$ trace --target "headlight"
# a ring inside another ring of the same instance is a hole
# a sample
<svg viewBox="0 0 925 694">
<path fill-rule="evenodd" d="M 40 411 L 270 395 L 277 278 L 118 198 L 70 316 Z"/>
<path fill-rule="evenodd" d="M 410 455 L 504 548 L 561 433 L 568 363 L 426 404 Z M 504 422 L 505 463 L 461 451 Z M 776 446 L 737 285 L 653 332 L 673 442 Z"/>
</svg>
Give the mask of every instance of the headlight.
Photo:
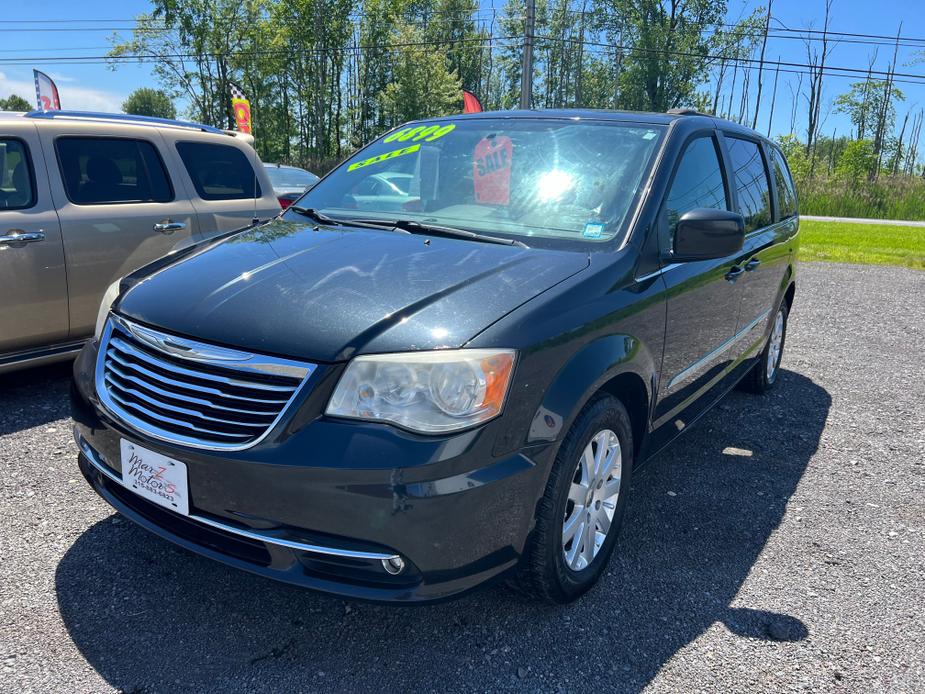
<svg viewBox="0 0 925 694">
<path fill-rule="evenodd" d="M 424 433 L 440 433 L 462 429 L 491 419 L 500 412 L 507 393 L 513 367 L 515 351 L 509 350 L 463 349 L 413 353 L 361 356 L 354 359 L 348 366 L 338 384 L 326 410 L 326 415 L 392 423 L 405 428 Z"/>
<path fill-rule="evenodd" d="M 95 329 L 95 339 L 99 340 L 112 305 L 119 296 L 121 279 L 118 279 L 109 286 L 104 294 L 99 309 Z"/>
</svg>

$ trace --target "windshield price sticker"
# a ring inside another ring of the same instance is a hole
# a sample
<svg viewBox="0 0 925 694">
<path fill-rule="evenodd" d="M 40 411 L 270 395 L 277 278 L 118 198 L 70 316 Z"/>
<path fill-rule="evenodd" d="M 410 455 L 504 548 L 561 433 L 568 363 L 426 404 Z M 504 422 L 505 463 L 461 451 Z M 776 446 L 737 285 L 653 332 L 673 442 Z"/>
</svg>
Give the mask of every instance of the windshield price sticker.
<svg viewBox="0 0 925 694">
<path fill-rule="evenodd" d="M 420 150 L 420 144 L 410 145 L 410 146 L 394 150 L 350 164 L 347 169 L 349 172 L 404 155 L 414 153 Z"/>
<path fill-rule="evenodd" d="M 426 126 L 418 126 L 402 129 L 392 133 L 384 138 L 382 142 L 389 143 L 396 141 L 401 142 L 411 140 L 416 142 L 423 140 L 428 142 L 432 142 L 446 135 L 455 129 L 455 124 L 448 124 L 443 126 L 436 125 Z"/>
<path fill-rule="evenodd" d="M 483 139 L 477 144 L 473 153 L 473 181 L 475 198 L 478 203 L 505 205 L 509 204 L 510 194 L 511 163 L 512 159 L 513 145 L 509 137 L 501 135 L 496 137 Z"/>
</svg>

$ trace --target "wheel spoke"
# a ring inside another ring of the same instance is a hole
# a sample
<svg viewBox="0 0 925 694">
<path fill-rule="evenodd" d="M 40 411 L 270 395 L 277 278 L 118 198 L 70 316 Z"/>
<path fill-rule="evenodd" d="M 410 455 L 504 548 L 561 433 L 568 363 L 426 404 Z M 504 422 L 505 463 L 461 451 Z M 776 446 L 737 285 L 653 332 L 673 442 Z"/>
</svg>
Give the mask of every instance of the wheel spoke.
<svg viewBox="0 0 925 694">
<path fill-rule="evenodd" d="M 610 529 L 611 525 L 611 520 L 606 512 L 606 508 L 602 505 L 597 512 L 597 518 L 598 530 L 606 536 Z"/>
<path fill-rule="evenodd" d="M 590 483 L 594 476 L 594 467 L 595 463 L 591 444 L 589 443 L 586 447 L 582 455 L 581 461 L 582 469 L 582 483 L 587 486 Z"/>
<path fill-rule="evenodd" d="M 603 465 L 609 445 L 609 433 L 603 432 L 595 437 L 596 449 L 594 456 L 594 478 L 603 471 Z"/>
<path fill-rule="evenodd" d="M 592 518 L 591 522 L 586 523 L 584 530 L 582 546 L 582 556 L 588 565 L 593 561 L 594 555 L 595 536 L 596 536 L 595 524 Z"/>
<path fill-rule="evenodd" d="M 569 540 L 575 537 L 576 533 L 580 528 L 582 524 L 582 519 L 585 513 L 584 507 L 576 507 L 571 515 L 566 521 L 563 526 L 562 535 L 563 547 L 567 544 Z"/>
<path fill-rule="evenodd" d="M 573 482 L 570 486 L 568 497 L 569 500 L 573 501 L 576 506 L 584 505 L 588 492 L 588 486 L 585 484 L 581 484 Z"/>
<path fill-rule="evenodd" d="M 605 482 L 605 483 L 602 489 L 601 498 L 608 502 L 611 498 L 619 494 L 621 481 L 619 477 L 616 477 Z"/>
<path fill-rule="evenodd" d="M 574 570 L 578 568 L 577 561 L 579 558 L 579 553 L 582 548 L 582 541 L 586 524 L 584 523 L 583 516 L 579 514 L 578 519 L 578 527 L 574 535 L 574 539 L 570 548 L 565 551 L 566 564 Z"/>
</svg>

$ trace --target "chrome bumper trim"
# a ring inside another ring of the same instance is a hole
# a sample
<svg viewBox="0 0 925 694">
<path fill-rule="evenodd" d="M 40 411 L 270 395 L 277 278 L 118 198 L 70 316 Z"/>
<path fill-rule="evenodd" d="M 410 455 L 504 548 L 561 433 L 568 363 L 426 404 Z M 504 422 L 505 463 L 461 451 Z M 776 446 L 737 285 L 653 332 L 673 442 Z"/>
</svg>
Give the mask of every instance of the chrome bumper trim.
<svg viewBox="0 0 925 694">
<path fill-rule="evenodd" d="M 274 537 L 257 531 L 245 530 L 194 514 L 182 517 L 201 524 L 235 535 L 294 550 L 329 556 L 352 559 L 385 561 L 402 559 L 399 555 L 395 554 L 347 550 L 292 541 Z M 122 479 L 111 470 L 102 457 L 80 434 L 75 426 L 73 434 L 75 441 L 80 451 L 96 470 L 114 482 L 123 485 Z M 164 508 L 169 512 L 174 512 Z"/>
</svg>

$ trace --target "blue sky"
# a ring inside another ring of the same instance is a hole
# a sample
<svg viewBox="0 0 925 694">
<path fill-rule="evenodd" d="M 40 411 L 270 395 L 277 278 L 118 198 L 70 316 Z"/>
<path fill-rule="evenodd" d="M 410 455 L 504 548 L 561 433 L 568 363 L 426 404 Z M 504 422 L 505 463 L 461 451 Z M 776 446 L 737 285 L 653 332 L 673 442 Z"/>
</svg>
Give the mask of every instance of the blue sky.
<svg viewBox="0 0 925 694">
<path fill-rule="evenodd" d="M 34 97 L 30 59 L 39 57 L 102 56 L 108 49 L 112 28 L 129 26 L 126 21 L 151 8 L 148 0 L 122 0 L 118 3 L 105 0 L 43 0 L 31 3 L 18 3 L 6 0 L 0 23 L 0 98 L 14 91 L 31 101 Z M 51 62 L 33 64 L 56 78 L 64 108 L 118 111 L 126 95 L 139 86 L 156 86 L 149 66 L 123 64 L 113 72 L 104 64 L 57 64 Z M 925 13 L 922 9 L 922 0 L 834 0 L 832 27 L 834 31 L 894 35 L 901 20 L 903 36 L 925 39 Z M 774 0 L 773 15 L 789 28 L 800 28 L 811 22 L 820 29 L 824 0 Z M 831 66 L 866 67 L 869 53 L 879 47 L 878 68 L 885 69 L 892 54 L 892 46 L 842 43 L 835 48 L 830 60 Z M 789 131 L 791 97 L 788 82 L 796 86 L 797 76 L 781 73 L 772 134 Z M 766 59 L 806 63 L 804 44 L 798 40 L 772 39 L 768 45 Z M 910 106 L 917 109 L 925 105 L 925 84 L 898 84 L 908 97 L 899 110 L 900 120 Z M 852 79 L 834 76 L 827 78 L 823 112 L 839 92 L 847 91 Z M 823 133 L 845 132 L 851 127 L 844 116 L 829 112 L 823 124 Z M 925 64 L 911 65 L 916 49 L 902 48 L 900 54 L 901 71 L 925 75 Z M 751 0 L 730 0 L 730 21 L 762 3 Z M 52 31 L 48 29 L 75 28 L 73 24 L 24 24 L 21 20 L 65 20 L 107 20 L 78 23 L 79 31 Z M 765 94 L 769 99 L 774 74 L 766 76 Z M 798 128 L 805 126 L 802 114 L 806 107 L 801 103 L 798 109 Z M 758 129 L 767 130 L 767 107 Z M 482 0 L 483 9 L 492 7 L 492 0 Z M 504 0 L 494 0 L 495 6 L 500 7 Z M 104 26 L 108 31 L 94 30 Z"/>
</svg>

